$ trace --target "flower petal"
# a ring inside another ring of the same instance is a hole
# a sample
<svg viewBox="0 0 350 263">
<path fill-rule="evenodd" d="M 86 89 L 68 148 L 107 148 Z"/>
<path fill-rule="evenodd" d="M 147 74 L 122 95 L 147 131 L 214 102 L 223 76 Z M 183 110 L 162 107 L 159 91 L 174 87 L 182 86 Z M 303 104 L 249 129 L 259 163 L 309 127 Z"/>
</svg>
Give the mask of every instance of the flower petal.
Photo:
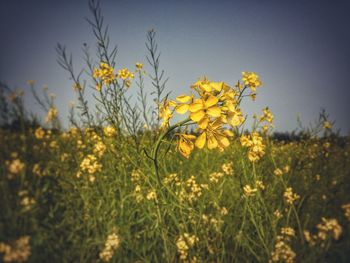
<svg viewBox="0 0 350 263">
<path fill-rule="evenodd" d="M 177 96 L 176 99 L 178 101 L 182 103 L 186 103 L 192 99 L 192 97 L 188 95 L 179 95 L 181 96 Z"/>
<path fill-rule="evenodd" d="M 201 99 L 197 99 L 192 103 L 190 104 L 189 109 L 190 112 L 196 112 L 203 109 L 204 108 L 203 101 Z"/>
<path fill-rule="evenodd" d="M 209 121 L 209 120 L 208 118 L 205 118 L 201 119 L 198 123 L 199 128 L 204 129 L 206 129 L 208 125 Z"/>
<path fill-rule="evenodd" d="M 230 143 L 227 137 L 223 136 L 218 136 L 218 138 L 220 146 L 225 147 L 227 147 L 231 144 Z"/>
<path fill-rule="evenodd" d="M 212 91 L 212 87 L 208 84 L 201 84 L 200 87 L 203 91 L 210 92 Z"/>
<path fill-rule="evenodd" d="M 214 149 L 218 147 L 218 143 L 215 137 L 212 135 L 213 136 L 208 136 L 208 148 L 210 149 Z"/>
<path fill-rule="evenodd" d="M 221 109 L 217 106 L 214 106 L 207 109 L 207 114 L 212 117 L 220 117 L 221 113 Z"/>
<path fill-rule="evenodd" d="M 211 82 L 210 84 L 213 89 L 219 92 L 222 90 L 223 86 L 224 83 L 222 82 Z"/>
<path fill-rule="evenodd" d="M 190 115 L 190 117 L 193 121 L 198 122 L 202 119 L 204 118 L 205 114 L 206 113 L 202 110 L 200 110 L 196 112 L 192 112 Z"/>
<path fill-rule="evenodd" d="M 180 104 L 182 105 L 178 105 L 175 109 L 175 111 L 179 114 L 184 114 L 188 111 L 189 107 L 189 105 L 187 104 Z"/>
<path fill-rule="evenodd" d="M 205 101 L 204 104 L 206 108 L 208 108 L 217 104 L 218 102 L 218 98 L 214 96 L 210 95 Z"/>
<path fill-rule="evenodd" d="M 204 131 L 197 139 L 195 143 L 196 147 L 200 149 L 201 149 L 205 146 L 206 140 L 206 134 Z"/>
<path fill-rule="evenodd" d="M 224 132 L 223 133 L 227 136 L 231 137 L 235 135 L 234 134 L 231 130 L 224 130 Z"/>
</svg>

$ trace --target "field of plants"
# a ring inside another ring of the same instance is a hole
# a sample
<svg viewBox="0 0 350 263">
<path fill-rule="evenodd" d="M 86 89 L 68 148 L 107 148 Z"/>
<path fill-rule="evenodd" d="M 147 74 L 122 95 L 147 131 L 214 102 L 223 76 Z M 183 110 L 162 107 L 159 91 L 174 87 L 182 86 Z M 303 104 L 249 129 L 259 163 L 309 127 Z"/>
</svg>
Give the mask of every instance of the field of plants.
<svg viewBox="0 0 350 263">
<path fill-rule="evenodd" d="M 264 92 L 263 77 L 254 72 L 245 71 L 236 83 L 195 76 L 186 93 L 176 97 L 168 93 L 166 73 L 161 69 L 160 54 L 154 29 L 147 33 L 146 45 L 147 57 L 145 63 L 137 62 L 134 69 L 123 68 L 116 60 L 117 50 L 110 42 L 108 27 L 104 23 L 99 2 L 91 0 L 90 5 L 92 17 L 88 21 L 96 38 L 96 57 L 91 55 L 88 46 L 84 45 L 86 67 L 81 70 L 75 68 L 70 55 L 62 44 L 57 46 L 58 62 L 67 72 L 77 96 L 77 104 L 70 107 L 69 127 L 64 126 L 53 95 L 46 86 L 40 94 L 34 80 L 28 81 L 26 93 L 30 90 L 45 114 L 44 121 L 24 107 L 24 91 L 12 89 L 0 82 L 0 262 L 350 262 L 350 138 L 342 136 L 333 130 L 334 123 L 323 110 L 315 123 L 294 133 L 274 133 L 273 114 L 268 107 L 252 116 L 247 116 L 240 105 L 254 103 L 258 92 Z M 93 101 L 86 98 L 87 91 L 93 91 Z"/>
</svg>

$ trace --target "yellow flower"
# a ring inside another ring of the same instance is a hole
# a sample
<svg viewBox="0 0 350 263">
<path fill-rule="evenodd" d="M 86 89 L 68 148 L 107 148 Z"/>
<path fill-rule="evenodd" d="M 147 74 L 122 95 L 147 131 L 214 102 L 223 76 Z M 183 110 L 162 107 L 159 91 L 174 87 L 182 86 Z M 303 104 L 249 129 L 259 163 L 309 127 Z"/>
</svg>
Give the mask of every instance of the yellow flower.
<svg viewBox="0 0 350 263">
<path fill-rule="evenodd" d="M 293 194 L 293 189 L 290 187 L 288 187 L 285 191 L 283 197 L 284 195 L 285 200 L 288 204 L 292 204 L 299 199 L 300 199 L 300 196 L 298 194 L 294 193 Z"/>
<path fill-rule="evenodd" d="M 160 104 L 159 109 L 159 116 L 162 120 L 163 118 L 163 122 L 161 126 L 164 127 L 168 125 L 169 124 L 169 120 L 172 118 L 172 114 L 173 112 L 172 107 L 174 107 L 176 106 L 176 102 L 171 100 L 164 99 L 162 103 Z"/>
<path fill-rule="evenodd" d="M 8 161 L 6 162 L 9 174 L 15 175 L 20 173 L 25 169 L 25 165 L 20 159 L 16 159 L 10 162 L 11 161 Z"/>
<path fill-rule="evenodd" d="M 344 211 L 344 216 L 348 219 L 346 220 L 350 221 L 350 203 L 348 203 L 343 205 L 342 204 L 342 208 Z"/>
<path fill-rule="evenodd" d="M 328 121 L 324 121 L 323 124 L 323 128 L 326 129 L 330 129 L 328 130 L 332 129 L 332 124 Z"/>
<path fill-rule="evenodd" d="M 48 123 L 51 122 L 55 119 L 57 118 L 58 112 L 56 108 L 55 107 L 51 107 L 48 112 L 45 120 L 47 124 Z"/>
<path fill-rule="evenodd" d="M 257 189 L 255 188 L 251 188 L 251 186 L 249 185 L 245 185 L 243 188 L 244 193 L 245 197 L 250 197 L 255 195 L 255 192 L 257 192 Z"/>
<path fill-rule="evenodd" d="M 272 113 L 269 109 L 268 107 L 267 107 L 263 109 L 263 117 L 262 115 L 260 119 L 261 121 L 265 121 L 265 120 L 270 123 L 272 123 L 274 118 L 273 114 Z"/>
<path fill-rule="evenodd" d="M 102 85 L 101 87 L 101 83 L 96 83 L 95 87 L 97 91 L 101 91 Z"/>
<path fill-rule="evenodd" d="M 221 116 L 221 120 L 225 123 L 226 123 L 232 126 L 233 127 L 239 126 L 240 125 L 244 122 L 245 118 L 243 117 L 242 113 L 239 108 L 235 108 L 232 110 L 228 110 L 226 114 Z"/>
<path fill-rule="evenodd" d="M 143 64 L 138 62 L 134 65 L 136 66 L 136 71 L 141 71 L 143 67 Z"/>
<path fill-rule="evenodd" d="M 109 85 L 110 84 L 114 81 L 116 77 L 114 73 L 113 74 L 114 68 L 110 66 L 106 63 L 105 62 L 101 62 L 99 68 L 95 68 L 93 72 L 93 78 L 97 78 L 102 80 L 105 85 Z M 96 85 L 96 88 L 98 91 L 97 87 Z"/>
<path fill-rule="evenodd" d="M 233 134 L 231 131 L 222 129 L 222 123 L 217 120 L 213 122 L 208 124 L 207 127 L 203 131 L 198 137 L 195 143 L 196 147 L 200 148 L 201 149 L 207 144 L 208 149 L 212 149 L 219 148 L 217 149 L 222 150 L 225 148 L 230 145 L 229 139 L 227 137 L 233 136 Z"/>
<path fill-rule="evenodd" d="M 100 259 L 104 262 L 110 262 L 113 257 L 116 251 L 119 247 L 120 245 L 120 241 L 119 236 L 115 233 L 111 233 L 113 234 L 108 235 L 107 239 L 105 242 L 104 248 L 99 254 Z"/>
<path fill-rule="evenodd" d="M 259 77 L 256 73 L 252 72 L 242 72 L 242 80 L 245 85 L 250 87 L 252 91 L 256 92 L 256 88 L 262 85 L 262 83 L 259 78 Z"/>
<path fill-rule="evenodd" d="M 73 88 L 74 91 L 79 91 L 83 90 L 82 85 L 81 87 L 80 83 L 74 83 Z"/>
<path fill-rule="evenodd" d="M 156 198 L 156 192 L 152 190 L 153 191 L 148 192 L 147 196 L 146 197 L 147 200 L 155 200 Z"/>
<path fill-rule="evenodd" d="M 242 146 L 247 147 L 249 148 L 248 155 L 248 157 L 251 162 L 255 162 L 261 159 L 262 157 L 265 153 L 265 146 L 262 141 L 263 141 L 262 137 L 256 132 L 254 132 L 250 135 L 245 135 L 241 136 L 240 141 Z"/>
<path fill-rule="evenodd" d="M 132 79 L 134 78 L 134 74 L 127 69 L 128 68 L 124 68 L 118 71 L 118 77 L 123 80 Z"/>
<path fill-rule="evenodd" d="M 178 114 L 185 114 L 189 109 L 189 104 L 184 104 L 187 103 L 193 99 L 193 96 L 185 95 L 181 95 L 177 97 L 176 96 L 176 100 L 183 104 L 178 104 L 175 109 Z"/>
<path fill-rule="evenodd" d="M 274 171 L 274 175 L 278 177 L 283 175 L 283 171 L 279 168 L 276 168 Z"/>
<path fill-rule="evenodd" d="M 221 111 L 220 107 L 217 106 L 218 100 L 219 102 L 218 98 L 212 95 L 210 95 L 205 98 L 201 99 L 196 99 L 191 103 L 189 107 L 190 115 L 191 120 L 192 120 L 197 123 L 200 128 L 205 129 L 209 123 L 210 117 L 220 117 L 221 115 Z"/>
<path fill-rule="evenodd" d="M 35 132 L 35 137 L 40 140 L 41 139 L 43 139 L 45 135 L 45 130 L 41 127 L 40 127 L 36 129 Z"/>
<path fill-rule="evenodd" d="M 163 119 L 163 123 L 162 123 L 161 127 L 164 127 L 168 125 L 169 124 L 169 120 L 173 117 L 173 112 L 172 108 L 176 106 L 176 102 L 172 100 L 170 100 L 164 99 L 162 103 L 159 106 L 159 118 Z"/>
<path fill-rule="evenodd" d="M 180 153 L 186 158 L 190 158 L 189 157 L 194 148 L 194 144 L 193 142 L 196 138 L 196 136 L 188 134 L 179 134 L 179 138 L 177 148 Z"/>
<path fill-rule="evenodd" d="M 116 133 L 116 131 L 114 127 L 110 126 L 107 126 L 103 128 L 103 132 L 106 137 L 113 137 Z"/>
</svg>

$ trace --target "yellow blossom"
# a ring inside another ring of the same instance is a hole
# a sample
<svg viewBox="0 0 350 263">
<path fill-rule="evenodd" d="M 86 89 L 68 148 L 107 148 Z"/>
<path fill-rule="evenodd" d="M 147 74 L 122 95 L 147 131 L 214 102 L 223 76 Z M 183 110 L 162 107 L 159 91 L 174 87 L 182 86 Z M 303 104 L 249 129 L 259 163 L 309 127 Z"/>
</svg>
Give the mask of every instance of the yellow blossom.
<svg viewBox="0 0 350 263">
<path fill-rule="evenodd" d="M 103 249 L 99 254 L 100 259 L 105 262 L 109 262 L 112 259 L 115 252 L 119 247 L 120 243 L 120 241 L 119 236 L 115 233 L 113 233 L 109 235 L 108 236 Z"/>
<path fill-rule="evenodd" d="M 279 177 L 283 175 L 283 172 L 280 168 L 276 168 L 273 173 L 274 173 L 275 176 Z"/>
<path fill-rule="evenodd" d="M 262 84 L 259 77 L 256 73 L 252 72 L 242 72 L 242 80 L 245 85 L 251 88 L 251 90 L 255 92 L 257 87 L 261 86 Z"/>
<path fill-rule="evenodd" d="M 193 135 L 187 134 L 178 134 L 179 136 L 177 147 L 178 151 L 186 158 L 190 158 L 189 157 L 194 148 L 194 143 L 193 141 L 197 138 Z"/>
<path fill-rule="evenodd" d="M 103 132 L 106 137 L 112 137 L 116 134 L 116 130 L 115 128 L 111 126 L 108 126 L 103 128 Z"/>
<path fill-rule="evenodd" d="M 51 107 L 48 112 L 45 120 L 47 124 L 48 123 L 49 123 L 56 119 L 58 115 L 58 112 L 56 108 L 55 107 Z"/>
<path fill-rule="evenodd" d="M 99 79 L 106 85 L 110 85 L 114 81 L 116 77 L 114 73 L 113 74 L 114 69 L 106 63 L 105 62 L 101 62 L 99 66 L 99 68 L 95 68 L 93 72 L 93 78 L 98 79 Z M 98 89 L 98 87 L 95 88 L 98 90 L 102 89 L 100 85 Z"/>
<path fill-rule="evenodd" d="M 332 129 L 332 124 L 328 121 L 324 121 L 323 124 L 323 128 L 327 130 L 328 128 L 328 130 Z"/>
<path fill-rule="evenodd" d="M 141 71 L 143 67 L 143 64 L 138 62 L 135 64 L 136 70 L 137 71 Z"/>
<path fill-rule="evenodd" d="M 342 205 L 342 209 L 344 210 L 344 215 L 349 222 L 350 220 L 350 203 L 349 203 Z"/>
<path fill-rule="evenodd" d="M 213 149 L 217 148 L 220 150 L 222 150 L 230 145 L 230 142 L 228 138 L 229 137 L 234 136 L 232 132 L 228 130 L 223 130 L 222 125 L 222 123 L 218 120 L 217 120 L 212 123 L 208 123 L 207 127 L 206 127 L 196 140 L 195 145 L 200 149 L 201 149 L 207 144 L 208 149 Z"/>
<path fill-rule="evenodd" d="M 257 191 L 257 189 L 256 188 L 252 188 L 250 185 L 246 185 L 243 187 L 244 195 L 245 197 L 249 197 L 254 196 Z"/>
<path fill-rule="evenodd" d="M 299 199 L 300 199 L 300 196 L 298 194 L 294 193 L 293 194 L 293 189 L 290 187 L 288 187 L 285 191 L 283 197 L 284 195 L 285 200 L 288 204 L 292 204 Z"/>
<path fill-rule="evenodd" d="M 159 106 L 159 116 L 162 120 L 163 119 L 162 127 L 165 127 L 169 125 L 169 122 L 172 117 L 173 110 L 172 108 L 176 106 L 176 102 L 171 100 L 164 99 L 162 103 Z"/>
<path fill-rule="evenodd" d="M 10 245 L 1 242 L 0 245 L 0 253 L 3 253 L 3 262 L 26 262 L 31 254 L 30 240 L 30 236 L 24 236 L 22 237 L 21 237 L 12 244 Z"/>
<path fill-rule="evenodd" d="M 35 132 L 35 137 L 40 140 L 41 139 L 43 139 L 45 135 L 45 130 L 41 127 L 40 127 L 36 129 Z"/>
</svg>

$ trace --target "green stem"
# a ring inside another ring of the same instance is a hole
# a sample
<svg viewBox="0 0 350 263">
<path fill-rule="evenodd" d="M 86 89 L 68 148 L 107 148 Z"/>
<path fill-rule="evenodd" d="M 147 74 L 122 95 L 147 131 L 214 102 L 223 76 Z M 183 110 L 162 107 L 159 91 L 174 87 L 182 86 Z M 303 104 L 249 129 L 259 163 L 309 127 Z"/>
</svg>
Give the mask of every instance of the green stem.
<svg viewBox="0 0 350 263">
<path fill-rule="evenodd" d="M 156 142 L 154 147 L 152 153 L 151 157 L 153 161 L 155 173 L 156 174 L 159 185 L 162 185 L 159 174 L 158 155 L 158 154 L 160 147 L 161 144 L 163 140 L 170 132 L 186 123 L 190 121 L 190 119 L 188 118 L 183 121 L 177 123 L 169 127 L 168 130 L 161 135 Z"/>
</svg>

